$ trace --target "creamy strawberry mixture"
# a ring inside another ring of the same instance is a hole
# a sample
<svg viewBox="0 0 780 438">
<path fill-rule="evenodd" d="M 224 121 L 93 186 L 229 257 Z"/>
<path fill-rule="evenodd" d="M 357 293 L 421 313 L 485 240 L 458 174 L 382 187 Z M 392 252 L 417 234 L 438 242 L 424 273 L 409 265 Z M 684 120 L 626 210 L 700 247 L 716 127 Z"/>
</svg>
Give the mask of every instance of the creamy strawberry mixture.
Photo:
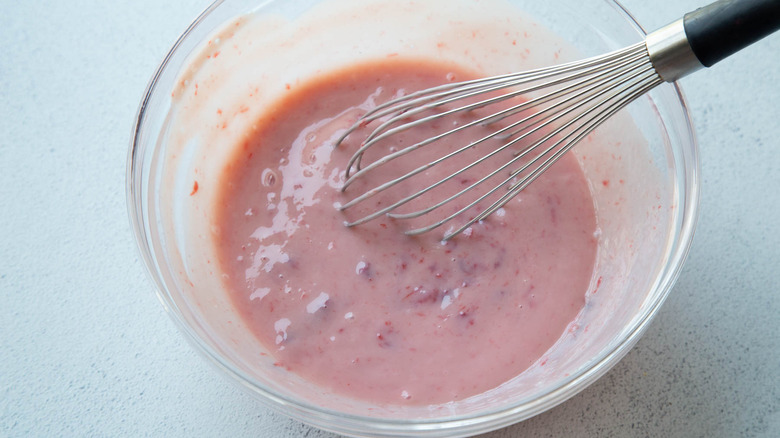
<svg viewBox="0 0 780 438">
<path fill-rule="evenodd" d="M 383 217 L 355 228 L 345 228 L 344 221 L 386 204 L 393 193 L 378 197 L 344 214 L 335 208 L 366 188 L 369 180 L 340 193 L 347 161 L 361 141 L 354 138 L 335 150 L 332 142 L 366 110 L 396 95 L 467 76 L 451 66 L 388 59 L 358 65 L 301 83 L 262 114 L 221 173 L 217 198 L 216 241 L 220 268 L 233 303 L 248 327 L 275 356 L 278 365 L 332 391 L 379 403 L 404 404 L 433 404 L 462 399 L 499 386 L 533 364 L 558 340 L 585 304 L 585 294 L 592 277 L 597 246 L 595 213 L 588 184 L 574 155 L 566 156 L 504 208 L 451 241 L 440 242 L 443 230 L 409 238 L 400 232 L 409 225 Z M 396 148 L 432 134 L 435 128 L 420 128 L 398 138 Z M 485 133 L 479 129 L 467 130 L 450 140 L 463 145 Z M 431 178 L 448 169 L 434 169 Z M 371 178 L 387 178 L 382 172 Z"/>
</svg>

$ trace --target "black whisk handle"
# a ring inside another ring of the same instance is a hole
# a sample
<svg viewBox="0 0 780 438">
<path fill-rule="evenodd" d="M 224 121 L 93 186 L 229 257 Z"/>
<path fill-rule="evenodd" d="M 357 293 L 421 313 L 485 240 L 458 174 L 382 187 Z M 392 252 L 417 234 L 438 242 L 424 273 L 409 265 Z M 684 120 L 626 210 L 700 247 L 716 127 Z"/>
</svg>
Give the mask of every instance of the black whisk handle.
<svg viewBox="0 0 780 438">
<path fill-rule="evenodd" d="M 694 53 L 703 66 L 709 67 L 723 59 L 774 32 L 780 29 L 780 0 L 721 0 L 691 12 L 684 16 L 684 26 L 688 41 Z"/>
</svg>

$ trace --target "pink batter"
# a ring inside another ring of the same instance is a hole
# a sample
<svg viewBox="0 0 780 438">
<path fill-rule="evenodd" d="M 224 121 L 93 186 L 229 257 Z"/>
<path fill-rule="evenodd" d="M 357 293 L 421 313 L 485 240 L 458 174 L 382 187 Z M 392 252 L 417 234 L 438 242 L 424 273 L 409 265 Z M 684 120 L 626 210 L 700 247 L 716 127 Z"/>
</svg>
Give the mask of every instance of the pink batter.
<svg viewBox="0 0 780 438">
<path fill-rule="evenodd" d="M 232 299 L 245 322 L 276 357 L 278 364 L 329 390 L 378 403 L 403 404 L 436 404 L 461 399 L 487 391 L 523 372 L 558 340 L 583 306 L 596 255 L 596 220 L 589 187 L 575 158 L 569 154 L 502 210 L 445 245 L 438 241 L 441 231 L 410 239 L 399 232 L 408 226 L 383 218 L 349 230 L 343 226 L 345 216 L 333 208 L 351 198 L 339 191 L 345 166 L 357 143 L 333 150 L 332 141 L 366 109 L 399 93 L 427 87 L 465 76 L 451 67 L 390 60 L 359 66 L 296 86 L 258 122 L 221 176 L 218 203 L 218 260 Z M 481 134 L 468 129 L 457 141 L 464 145 Z M 361 208 L 368 212 L 386 200 L 380 198 Z M 429 131 L 412 133 L 424 137 Z"/>
</svg>

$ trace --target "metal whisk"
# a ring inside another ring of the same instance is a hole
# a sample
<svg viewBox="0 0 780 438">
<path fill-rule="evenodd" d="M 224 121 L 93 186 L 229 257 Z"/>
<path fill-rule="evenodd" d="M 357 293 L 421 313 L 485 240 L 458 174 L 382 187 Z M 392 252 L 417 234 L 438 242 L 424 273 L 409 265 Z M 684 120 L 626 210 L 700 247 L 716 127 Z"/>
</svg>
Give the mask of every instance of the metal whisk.
<svg viewBox="0 0 780 438">
<path fill-rule="evenodd" d="M 780 0 L 722 0 L 687 14 L 682 18 L 648 35 L 644 41 L 618 51 L 580 61 L 518 73 L 448 84 L 413 93 L 380 105 L 364 115 L 338 139 L 336 146 L 370 124 L 379 125 L 371 130 L 349 161 L 343 191 L 362 178 L 367 189 L 339 208 L 344 211 L 419 175 L 488 141 L 499 141 L 498 146 L 449 172 L 443 177 L 412 189 L 404 189 L 397 198 L 346 224 L 354 227 L 384 215 L 397 219 L 421 218 L 467 194 L 472 195 L 467 202 L 433 221 L 407 231 L 410 235 L 423 233 L 439 227 L 459 216 L 470 214 L 461 224 L 445 233 L 444 239 L 450 239 L 497 211 L 536 179 L 575 145 L 616 112 L 663 82 L 672 82 L 703 67 L 708 67 L 780 28 Z M 420 151 L 464 131 L 478 128 L 495 127 L 493 131 L 475 141 L 449 148 L 443 154 L 417 162 L 402 174 L 385 181 L 373 181 L 371 175 L 390 162 Z M 461 124 L 397 150 L 392 149 L 364 165 L 365 154 L 379 144 L 407 131 L 461 113 L 473 114 L 492 105 L 500 106 L 495 112 L 481 113 Z M 485 171 L 462 188 L 451 191 L 441 199 L 425 200 L 425 205 L 411 212 L 399 213 L 399 208 L 425 196 L 438 187 L 493 159 L 501 152 L 511 152 L 508 158 Z"/>
</svg>

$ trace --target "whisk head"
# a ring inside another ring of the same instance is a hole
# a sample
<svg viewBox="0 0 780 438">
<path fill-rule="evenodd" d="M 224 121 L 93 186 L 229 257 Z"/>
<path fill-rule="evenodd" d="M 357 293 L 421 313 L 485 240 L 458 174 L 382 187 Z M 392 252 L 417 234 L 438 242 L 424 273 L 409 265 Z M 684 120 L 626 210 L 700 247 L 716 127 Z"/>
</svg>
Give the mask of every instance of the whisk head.
<svg viewBox="0 0 780 438">
<path fill-rule="evenodd" d="M 416 235 L 450 224 L 442 239 L 448 240 L 501 209 L 574 146 L 615 113 L 643 94 L 663 82 L 651 63 L 646 44 L 642 42 L 618 51 L 580 61 L 518 73 L 443 85 L 409 94 L 379 105 L 359 118 L 336 142 L 336 146 L 349 142 L 357 142 L 356 151 L 349 160 L 342 192 L 352 188 L 358 195 L 338 208 L 346 212 L 374 197 L 381 197 L 368 213 L 364 208 L 347 226 L 356 226 L 385 215 L 397 220 L 411 221 L 405 234 Z"/>
</svg>

